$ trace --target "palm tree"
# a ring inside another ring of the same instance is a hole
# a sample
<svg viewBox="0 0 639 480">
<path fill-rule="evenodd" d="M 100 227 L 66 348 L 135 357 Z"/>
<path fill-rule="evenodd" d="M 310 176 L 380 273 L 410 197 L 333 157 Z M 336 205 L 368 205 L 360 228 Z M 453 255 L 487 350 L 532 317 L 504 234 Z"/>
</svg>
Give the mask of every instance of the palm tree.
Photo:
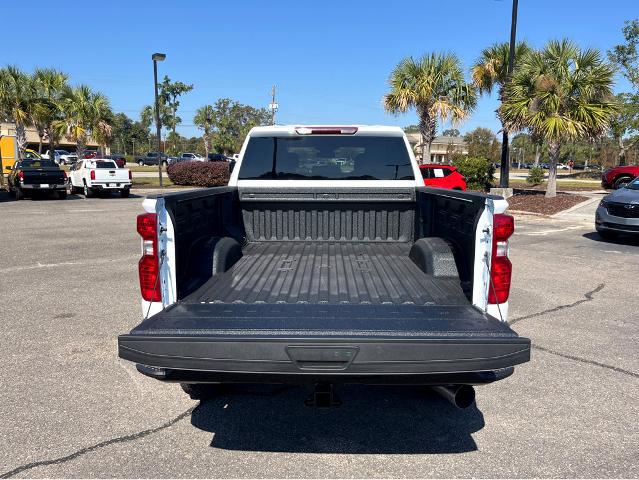
<svg viewBox="0 0 639 480">
<path fill-rule="evenodd" d="M 33 76 L 36 100 L 36 104 L 32 110 L 31 115 L 32 121 L 38 132 L 40 140 L 39 151 L 42 149 L 43 137 L 47 136 L 49 139 L 49 150 L 53 152 L 60 138 L 59 132 L 60 128 L 57 124 L 63 122 L 62 96 L 67 86 L 68 75 L 53 69 L 46 69 L 37 69 Z"/>
<path fill-rule="evenodd" d="M 66 89 L 63 100 L 66 118 L 66 126 L 68 133 L 77 143 L 77 152 L 78 158 L 83 158 L 86 147 L 86 143 L 89 136 L 93 137 L 103 149 L 107 142 L 112 130 L 108 120 L 113 116 L 107 97 L 100 93 L 92 91 L 86 84 L 75 87 Z"/>
<path fill-rule="evenodd" d="M 16 138 L 21 157 L 23 155 L 26 144 L 26 128 L 31 122 L 30 114 L 34 108 L 34 96 L 33 81 L 31 77 L 24 73 L 14 66 L 8 66 L 0 70 L 0 116 L 14 123 L 16 130 Z"/>
<path fill-rule="evenodd" d="M 510 82 L 505 87 L 503 102 L 499 110 L 500 117 L 509 130 L 528 130 L 532 135 L 545 140 L 548 144 L 550 164 L 546 197 L 556 197 L 556 167 L 562 143 L 575 140 L 594 139 L 604 134 L 618 108 L 612 93 L 614 69 L 610 64 L 603 60 L 600 52 L 594 49 L 582 50 L 570 40 L 550 41 L 540 52 L 531 52 L 522 59 Z"/>
<path fill-rule="evenodd" d="M 205 151 L 207 158 L 210 151 L 211 137 L 215 123 L 216 116 L 214 107 L 210 105 L 206 105 L 201 107 L 197 110 L 193 120 L 195 125 L 199 128 L 203 130 L 203 138 Z"/>
<path fill-rule="evenodd" d="M 422 146 L 421 150 L 422 162 L 426 160 L 430 161 L 430 148 L 436 133 L 437 121 L 443 122 L 449 119 L 455 124 L 465 119 L 475 108 L 477 99 L 474 87 L 465 80 L 460 61 L 454 54 L 430 53 L 417 60 L 410 57 L 404 58 L 394 69 L 389 79 L 391 91 L 384 96 L 383 103 L 386 110 L 394 114 L 404 113 L 411 108 L 416 109 L 419 120 L 419 130 L 422 137 Z"/>
<path fill-rule="evenodd" d="M 503 101 L 504 88 L 508 81 L 509 77 L 508 73 L 509 53 L 510 45 L 506 42 L 498 42 L 481 51 L 480 56 L 471 69 L 471 76 L 473 82 L 480 94 L 491 94 L 494 89 L 498 89 L 498 94 L 501 101 Z M 517 60 L 528 54 L 531 50 L 529 46 L 524 42 L 520 42 L 515 45 L 514 65 L 517 65 Z M 508 133 L 502 120 L 502 158 L 507 155 L 509 138 Z"/>
</svg>

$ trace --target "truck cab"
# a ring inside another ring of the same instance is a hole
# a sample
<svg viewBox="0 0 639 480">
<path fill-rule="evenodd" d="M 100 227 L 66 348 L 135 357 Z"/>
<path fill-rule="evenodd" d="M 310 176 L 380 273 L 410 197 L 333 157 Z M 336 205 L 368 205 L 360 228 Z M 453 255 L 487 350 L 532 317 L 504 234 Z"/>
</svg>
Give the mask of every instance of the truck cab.
<svg viewBox="0 0 639 480">
<path fill-rule="evenodd" d="M 400 128 L 372 126 L 274 126 L 253 128 L 248 135 L 227 186 L 146 198 L 137 226 L 143 246 L 139 268 L 143 322 L 118 338 L 120 357 L 137 363 L 139 372 L 159 380 L 183 383 L 189 393 L 199 386 L 227 382 L 256 382 L 312 384 L 367 383 L 406 383 L 459 389 L 503 379 L 513 373 L 515 365 L 529 361 L 530 341 L 517 335 L 506 323 L 512 266 L 508 256 L 508 239 L 514 230 L 514 218 L 504 213 L 507 204 L 501 197 L 426 187 L 406 137 Z"/>
</svg>

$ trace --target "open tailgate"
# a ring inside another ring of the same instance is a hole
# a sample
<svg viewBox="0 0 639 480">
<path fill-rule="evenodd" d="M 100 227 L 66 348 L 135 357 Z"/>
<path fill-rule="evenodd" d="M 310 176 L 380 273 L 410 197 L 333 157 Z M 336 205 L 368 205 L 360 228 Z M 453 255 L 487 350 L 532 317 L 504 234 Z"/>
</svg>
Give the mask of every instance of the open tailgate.
<svg viewBox="0 0 639 480">
<path fill-rule="evenodd" d="M 408 375 L 491 371 L 510 367 L 530 360 L 530 340 L 518 336 L 508 325 L 469 306 L 265 304 L 194 304 L 178 303 L 144 321 L 129 334 L 121 335 L 118 340 L 120 357 L 141 364 L 169 369 L 237 373 L 282 374 L 327 373 L 342 375 Z"/>
</svg>

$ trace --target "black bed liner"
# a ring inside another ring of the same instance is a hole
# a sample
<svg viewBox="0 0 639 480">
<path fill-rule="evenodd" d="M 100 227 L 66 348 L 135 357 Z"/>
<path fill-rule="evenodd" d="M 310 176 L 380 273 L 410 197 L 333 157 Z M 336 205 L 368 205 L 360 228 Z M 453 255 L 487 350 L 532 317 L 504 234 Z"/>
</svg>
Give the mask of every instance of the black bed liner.
<svg viewBox="0 0 639 480">
<path fill-rule="evenodd" d="M 311 382 L 316 381 L 394 383 L 400 381 L 425 384 L 485 383 L 503 378 L 530 358 L 530 340 L 520 337 L 506 324 L 471 305 L 470 296 L 474 280 L 476 229 L 487 199 L 483 195 L 423 188 L 393 189 L 253 189 L 239 191 L 231 186 L 165 196 L 165 207 L 174 224 L 177 302 L 146 320 L 118 340 L 119 356 L 142 365 L 144 374 L 171 381 Z M 444 272 L 438 277 L 425 273 L 408 255 L 417 241 L 431 237 L 440 238 L 452 247 L 457 273 Z M 212 261 L 198 256 L 196 246 L 211 239 L 231 238 L 239 251 L 227 271 L 198 268 Z"/>
<path fill-rule="evenodd" d="M 406 243 L 298 242 L 264 242 L 250 244 L 243 249 L 243 257 L 228 271 L 214 277 L 183 301 L 187 303 L 253 303 L 368 304 L 464 305 L 469 304 L 456 278 L 435 278 L 424 273 L 408 256 L 411 245 Z"/>
</svg>

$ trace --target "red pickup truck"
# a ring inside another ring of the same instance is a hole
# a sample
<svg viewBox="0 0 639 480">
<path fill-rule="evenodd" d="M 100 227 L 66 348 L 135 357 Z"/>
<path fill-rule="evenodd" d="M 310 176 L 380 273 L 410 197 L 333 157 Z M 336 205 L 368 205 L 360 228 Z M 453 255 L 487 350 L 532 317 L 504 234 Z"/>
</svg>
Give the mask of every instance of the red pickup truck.
<svg viewBox="0 0 639 480">
<path fill-rule="evenodd" d="M 639 177 L 639 166 L 635 165 L 629 166 L 621 166 L 615 167 L 605 170 L 602 174 L 602 181 L 601 183 L 603 188 L 609 188 L 618 189 L 623 187 L 627 184 L 631 182 L 634 178 Z"/>
</svg>

